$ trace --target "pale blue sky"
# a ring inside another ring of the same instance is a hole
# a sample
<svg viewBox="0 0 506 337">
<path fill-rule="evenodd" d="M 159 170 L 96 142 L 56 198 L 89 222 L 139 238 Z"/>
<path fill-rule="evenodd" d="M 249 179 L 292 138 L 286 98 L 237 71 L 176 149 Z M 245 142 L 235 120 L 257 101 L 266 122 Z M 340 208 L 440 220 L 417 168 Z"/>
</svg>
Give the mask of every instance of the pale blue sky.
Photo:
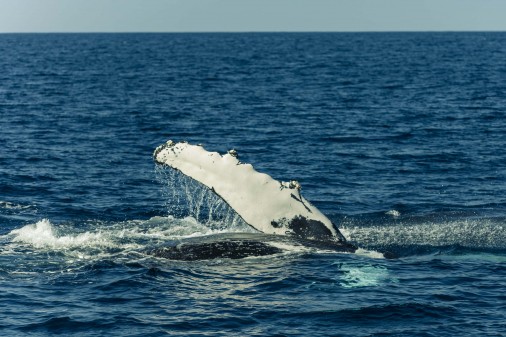
<svg viewBox="0 0 506 337">
<path fill-rule="evenodd" d="M 0 32 L 190 32 L 221 31 L 440 31 L 483 30 L 506 31 L 506 0 L 245 0 L 0 0 Z"/>
</svg>

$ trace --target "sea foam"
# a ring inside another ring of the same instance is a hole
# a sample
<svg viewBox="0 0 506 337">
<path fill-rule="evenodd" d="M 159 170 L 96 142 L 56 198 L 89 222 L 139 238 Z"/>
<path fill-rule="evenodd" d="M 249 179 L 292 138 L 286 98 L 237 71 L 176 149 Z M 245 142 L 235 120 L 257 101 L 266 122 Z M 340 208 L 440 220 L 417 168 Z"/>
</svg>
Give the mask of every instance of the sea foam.
<svg viewBox="0 0 506 337">
<path fill-rule="evenodd" d="M 86 232 L 74 235 L 59 235 L 58 231 L 52 223 L 47 219 L 42 219 L 36 223 L 28 225 L 10 232 L 13 237 L 12 241 L 15 242 L 28 244 L 34 247 L 39 248 L 47 247 L 50 248 L 68 248 L 88 246 L 106 246 L 110 245 L 109 240 L 104 237 L 101 232 L 94 233 L 90 232 Z"/>
</svg>

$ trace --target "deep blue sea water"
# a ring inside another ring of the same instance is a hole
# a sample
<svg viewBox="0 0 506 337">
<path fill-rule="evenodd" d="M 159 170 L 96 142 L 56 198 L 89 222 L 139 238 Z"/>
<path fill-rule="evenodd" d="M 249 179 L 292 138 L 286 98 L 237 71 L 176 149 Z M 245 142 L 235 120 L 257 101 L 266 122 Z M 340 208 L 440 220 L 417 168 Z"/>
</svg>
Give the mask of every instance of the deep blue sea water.
<svg viewBox="0 0 506 337">
<path fill-rule="evenodd" d="M 0 336 L 229 336 L 506 336 L 506 33 L 267 33 L 251 34 L 0 34 Z M 372 254 L 343 254 L 303 248 L 267 257 L 180 262 L 151 257 L 146 251 L 164 242 L 180 238 L 247 229 L 228 220 L 206 222 L 194 214 L 199 201 L 189 193 L 184 201 L 174 200 L 178 188 L 152 160 L 153 148 L 169 139 L 202 143 L 210 151 L 238 150 L 242 160 L 280 180 L 298 179 L 305 197 L 336 223 L 353 243 L 367 250 L 393 252 L 398 258 L 384 259 Z"/>
</svg>

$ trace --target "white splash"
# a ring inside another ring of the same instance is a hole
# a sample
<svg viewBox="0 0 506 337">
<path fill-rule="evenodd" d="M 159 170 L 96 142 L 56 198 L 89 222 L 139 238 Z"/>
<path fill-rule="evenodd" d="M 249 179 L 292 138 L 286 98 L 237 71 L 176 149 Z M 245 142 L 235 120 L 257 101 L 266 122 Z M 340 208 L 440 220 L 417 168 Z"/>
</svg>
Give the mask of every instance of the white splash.
<svg viewBox="0 0 506 337">
<path fill-rule="evenodd" d="M 418 223 L 406 222 L 398 222 L 391 224 L 368 226 L 363 226 L 353 223 L 342 223 L 344 230 L 347 234 L 350 240 L 365 245 L 383 246 L 384 245 L 425 245 L 436 246 L 459 245 L 464 247 L 477 248 L 506 248 L 506 224 L 490 219 L 458 219 L 446 221 L 426 221 L 422 220 Z"/>
<path fill-rule="evenodd" d="M 67 248 L 89 246 L 110 246 L 111 244 L 100 232 L 94 233 L 87 232 L 75 235 L 58 235 L 57 231 L 51 223 L 47 219 L 43 219 L 34 224 L 25 226 L 19 229 L 13 230 L 10 234 L 14 236 L 11 242 L 25 243 L 37 248 L 49 247 L 52 248 Z"/>
<path fill-rule="evenodd" d="M 387 215 L 390 215 L 395 218 L 399 217 L 402 214 L 399 211 L 395 210 L 390 210 L 384 213 Z"/>
<path fill-rule="evenodd" d="M 57 225 L 52 223 L 47 219 L 43 219 L 33 224 L 26 225 L 9 233 L 1 238 L 5 243 L 3 249 L 11 251 L 28 246 L 40 251 L 56 251 L 75 256 L 90 256 L 96 254 L 106 254 L 110 251 L 120 252 L 141 251 L 147 247 L 154 245 L 166 243 L 167 241 L 221 233 L 244 232 L 243 228 L 222 229 L 210 228 L 208 224 L 202 224 L 192 217 L 180 219 L 170 217 L 156 217 L 146 220 L 133 220 L 115 223 L 92 222 L 72 225 Z"/>
<path fill-rule="evenodd" d="M 383 259 L 385 258 L 383 254 L 383 253 L 378 252 L 373 250 L 369 250 L 360 248 L 356 250 L 355 254 L 361 256 L 377 259 Z"/>
</svg>

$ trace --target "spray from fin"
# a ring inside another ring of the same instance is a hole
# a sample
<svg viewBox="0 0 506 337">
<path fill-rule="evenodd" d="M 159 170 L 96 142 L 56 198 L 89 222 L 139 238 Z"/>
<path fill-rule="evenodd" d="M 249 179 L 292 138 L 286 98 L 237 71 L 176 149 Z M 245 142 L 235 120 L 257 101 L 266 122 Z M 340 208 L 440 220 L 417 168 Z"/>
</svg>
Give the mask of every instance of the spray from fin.
<svg viewBox="0 0 506 337">
<path fill-rule="evenodd" d="M 226 202 L 207 187 L 178 171 L 166 166 L 158 165 L 155 168 L 157 177 L 162 186 L 162 194 L 165 200 L 165 205 L 168 215 L 177 218 L 193 217 L 198 222 L 205 225 L 213 230 L 221 230 L 230 229 L 236 231 L 240 229 L 249 232 L 256 232 L 249 226 L 242 219 Z"/>
</svg>

